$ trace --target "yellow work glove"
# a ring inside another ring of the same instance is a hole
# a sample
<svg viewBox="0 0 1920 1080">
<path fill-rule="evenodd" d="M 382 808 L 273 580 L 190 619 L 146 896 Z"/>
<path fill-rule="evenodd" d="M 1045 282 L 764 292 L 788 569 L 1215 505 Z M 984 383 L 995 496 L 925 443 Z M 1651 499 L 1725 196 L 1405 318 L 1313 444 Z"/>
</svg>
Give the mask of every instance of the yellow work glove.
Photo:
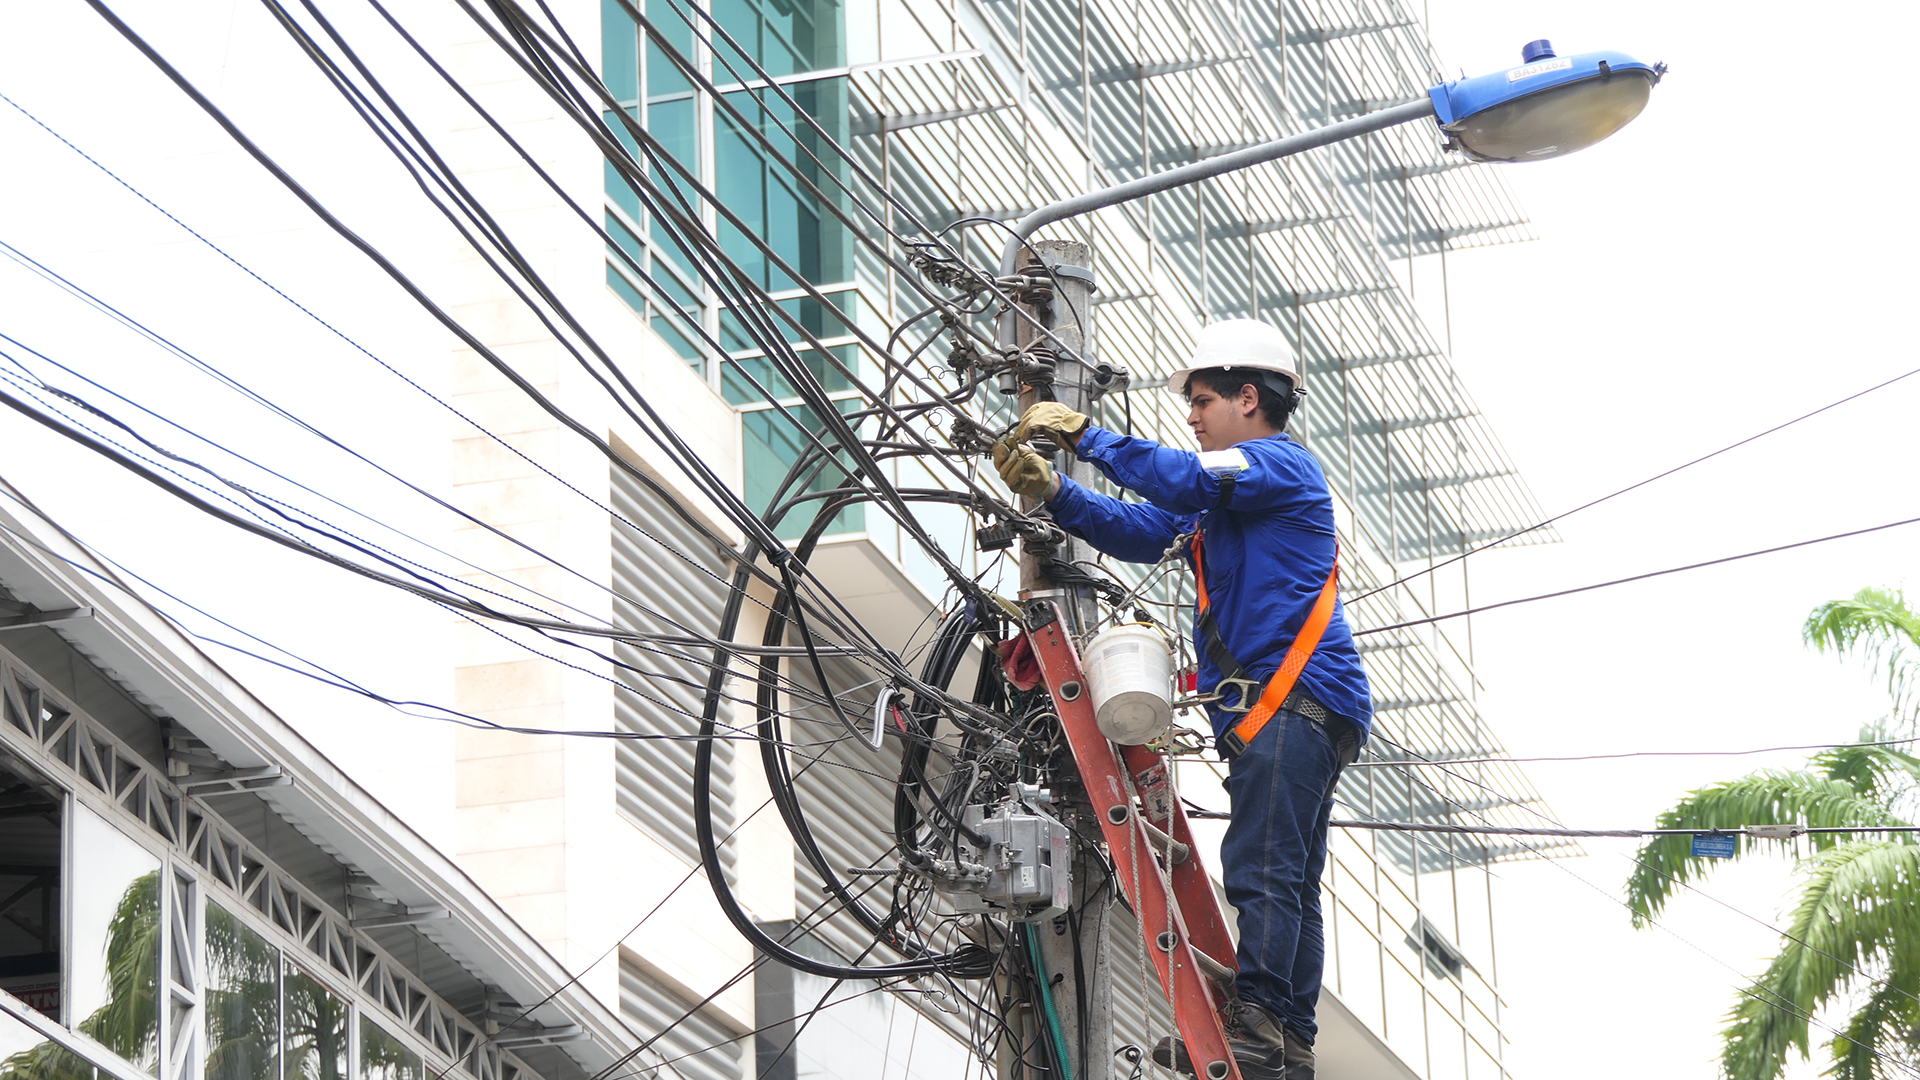
<svg viewBox="0 0 1920 1080">
<path fill-rule="evenodd" d="M 1043 500 L 1051 493 L 1053 486 L 1053 471 L 1051 465 L 1037 452 L 1009 438 L 994 444 L 993 455 L 997 471 L 1013 493 Z"/>
<path fill-rule="evenodd" d="M 1028 408 L 1021 418 L 1013 438 L 1017 443 L 1029 442 L 1035 432 L 1045 431 L 1056 436 L 1055 441 L 1062 445 L 1073 446 L 1090 423 L 1088 416 L 1057 402 L 1037 402 Z"/>
</svg>

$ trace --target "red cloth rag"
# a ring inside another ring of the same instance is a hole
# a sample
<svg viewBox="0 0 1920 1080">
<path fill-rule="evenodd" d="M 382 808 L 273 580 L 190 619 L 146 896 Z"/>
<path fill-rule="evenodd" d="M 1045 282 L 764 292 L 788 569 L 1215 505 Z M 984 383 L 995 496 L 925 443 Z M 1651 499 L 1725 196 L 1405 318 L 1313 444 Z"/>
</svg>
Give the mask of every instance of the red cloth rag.
<svg viewBox="0 0 1920 1080">
<path fill-rule="evenodd" d="M 997 650 L 1004 672 L 1011 683 L 1021 691 L 1031 690 L 1040 684 L 1042 677 L 1040 666 L 1027 636 L 1022 634 L 998 643 Z"/>
</svg>

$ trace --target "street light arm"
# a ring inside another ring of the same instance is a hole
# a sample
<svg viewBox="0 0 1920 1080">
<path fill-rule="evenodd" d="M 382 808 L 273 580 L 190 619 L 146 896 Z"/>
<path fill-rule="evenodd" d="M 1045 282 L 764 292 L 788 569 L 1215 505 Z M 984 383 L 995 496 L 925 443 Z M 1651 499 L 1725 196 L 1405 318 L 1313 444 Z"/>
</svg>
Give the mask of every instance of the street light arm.
<svg viewBox="0 0 1920 1080">
<path fill-rule="evenodd" d="M 1139 199 L 1148 195 L 1434 115 L 1436 106 L 1429 96 L 1424 95 L 1417 100 L 1304 132 L 1064 199 L 1034 211 L 1016 223 L 1003 251 L 1000 273 L 1007 276 L 1015 272 L 1019 251 L 1034 232 L 1046 225 L 1093 211 Z"/>
</svg>

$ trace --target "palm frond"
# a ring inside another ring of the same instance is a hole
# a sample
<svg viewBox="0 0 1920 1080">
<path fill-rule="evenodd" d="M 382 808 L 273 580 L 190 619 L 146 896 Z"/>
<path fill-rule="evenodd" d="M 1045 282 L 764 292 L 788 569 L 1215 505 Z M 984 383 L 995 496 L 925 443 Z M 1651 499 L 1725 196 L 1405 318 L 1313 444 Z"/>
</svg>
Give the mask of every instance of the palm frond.
<svg viewBox="0 0 1920 1080">
<path fill-rule="evenodd" d="M 1895 718 L 1911 720 L 1916 691 L 1920 691 L 1920 631 L 1920 614 L 1910 609 L 1901 590 L 1871 587 L 1861 589 L 1851 599 L 1830 601 L 1814 609 L 1803 626 L 1803 640 L 1820 651 L 1863 655 L 1871 668 L 1883 670 Z"/>
<path fill-rule="evenodd" d="M 1835 747 L 1815 753 L 1809 760 L 1810 768 L 1832 779 L 1847 781 L 1858 794 L 1876 799 L 1889 806 L 1912 793 L 1920 782 L 1920 756 L 1896 747 L 1859 745 Z M 1892 737 L 1886 724 L 1869 724 L 1859 731 L 1856 741 L 1862 744 L 1888 741 Z"/>
<path fill-rule="evenodd" d="M 1920 1008 L 1909 980 L 1890 979 L 1880 985 L 1850 1019 L 1844 1030 L 1827 1044 L 1833 1064 L 1822 1074 L 1840 1080 L 1883 1080 L 1888 1077 L 1912 1075 L 1908 1064 L 1912 1051 L 1905 1034 L 1920 1018 Z"/>
<path fill-rule="evenodd" d="M 1799 824 L 1824 828 L 1907 824 L 1876 799 L 1857 792 L 1851 782 L 1800 771 L 1766 770 L 1694 791 L 1657 818 L 1656 828 L 1738 830 L 1748 825 Z M 1675 891 L 1708 871 L 1713 860 L 1691 856 L 1690 836 L 1665 836 L 1649 842 L 1635 855 L 1636 867 L 1627 884 L 1627 898 L 1635 927 L 1645 928 Z M 1833 847 L 1845 841 L 1832 833 L 1806 838 L 1816 850 Z M 1750 854 L 1757 844 L 1777 845 L 1782 842 L 1741 838 L 1740 855 Z"/>
<path fill-rule="evenodd" d="M 1810 861 L 1810 877 L 1789 923 L 1779 952 L 1751 988 L 1743 988 L 1724 1038 L 1723 1066 L 1731 1080 L 1771 1080 L 1783 1071 L 1789 1050 L 1809 1053 L 1809 1016 L 1866 980 L 1863 973 L 1870 961 L 1894 957 L 1920 900 L 1920 846 L 1890 841 L 1852 842 L 1821 852 Z M 1894 964 L 1904 978 L 1912 964 Z"/>
</svg>

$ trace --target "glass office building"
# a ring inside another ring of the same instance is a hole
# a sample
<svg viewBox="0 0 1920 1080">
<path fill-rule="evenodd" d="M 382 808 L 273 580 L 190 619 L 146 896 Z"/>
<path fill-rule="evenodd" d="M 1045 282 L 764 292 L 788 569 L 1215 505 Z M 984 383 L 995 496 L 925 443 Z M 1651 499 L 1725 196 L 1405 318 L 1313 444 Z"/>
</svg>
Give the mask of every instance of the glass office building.
<svg viewBox="0 0 1920 1080">
<path fill-rule="evenodd" d="M 820 341 L 860 371 L 853 327 L 881 336 L 924 304 L 887 263 L 856 247 L 849 229 L 944 232 L 977 266 L 994 267 L 1005 235 L 993 226 L 1066 196 L 1415 99 L 1443 78 L 1416 11 L 1395 0 L 1264 5 L 973 0 L 715 0 L 706 11 L 793 100 L 777 103 L 743 55 L 695 40 L 701 18 L 667 0 L 646 7 L 658 38 L 640 31 L 620 0 L 604 0 L 605 79 L 640 122 L 832 304 L 815 301 L 707 208 L 705 225 Z M 1433 128 L 1422 122 L 1162 194 L 1042 231 L 1089 244 L 1094 254 L 1097 356 L 1132 372 L 1133 392 L 1102 399 L 1101 423 L 1186 446 L 1185 405 L 1156 385 L 1186 358 L 1198 328 L 1214 318 L 1256 317 L 1281 327 L 1306 362 L 1308 400 L 1292 429 L 1321 459 L 1337 497 L 1349 615 L 1357 629 L 1404 623 L 1466 598 L 1466 562 L 1400 586 L 1393 582 L 1472 546 L 1528 528 L 1542 516 L 1447 359 L 1444 289 L 1449 252 L 1529 238 L 1525 218 L 1493 173 L 1443 154 Z M 1399 1068 L 1432 1080 L 1504 1076 L 1489 865 L 1571 850 L 1551 844 L 1355 830 L 1336 834 L 1327 876 L 1329 1023 L 1354 1067 Z M 1536 824 L 1537 794 L 1513 766 L 1397 764 L 1487 756 L 1500 745 L 1474 709 L 1470 629 L 1456 623 L 1364 637 L 1380 736 L 1341 785 L 1339 817 L 1399 822 Z M 758 353 L 674 252 L 670 223 L 649 219 L 632 191 L 608 170 L 608 229 L 654 282 L 609 252 L 607 284 L 742 413 L 747 501 L 761 506 L 801 443 L 741 371 L 778 393 Z M 920 554 L 878 513 L 838 518 L 833 543 L 866 547 L 937 597 L 941 584 Z M 1149 987 L 1117 991 L 1127 1037 L 1139 1042 L 1166 1026 Z M 964 566 L 978 565 L 964 517 L 935 511 L 927 518 Z M 858 171 L 827 150 L 793 114 L 797 105 L 855 154 Z M 840 811 L 853 835 L 864 812 L 886 819 L 879 787 Z M 772 164 L 743 126 L 758 125 L 808 182 Z M 831 1070 L 832 1054 L 801 1039 L 797 1068 Z M 694 324 L 726 344 L 726 356 L 704 355 Z M 698 87 L 665 48 L 678 51 L 714 84 Z M 902 484 L 938 484 L 930 471 L 901 464 Z M 1206 765 L 1186 764 L 1189 789 L 1212 788 Z M 816 360 L 830 391 L 856 396 Z"/>
</svg>

